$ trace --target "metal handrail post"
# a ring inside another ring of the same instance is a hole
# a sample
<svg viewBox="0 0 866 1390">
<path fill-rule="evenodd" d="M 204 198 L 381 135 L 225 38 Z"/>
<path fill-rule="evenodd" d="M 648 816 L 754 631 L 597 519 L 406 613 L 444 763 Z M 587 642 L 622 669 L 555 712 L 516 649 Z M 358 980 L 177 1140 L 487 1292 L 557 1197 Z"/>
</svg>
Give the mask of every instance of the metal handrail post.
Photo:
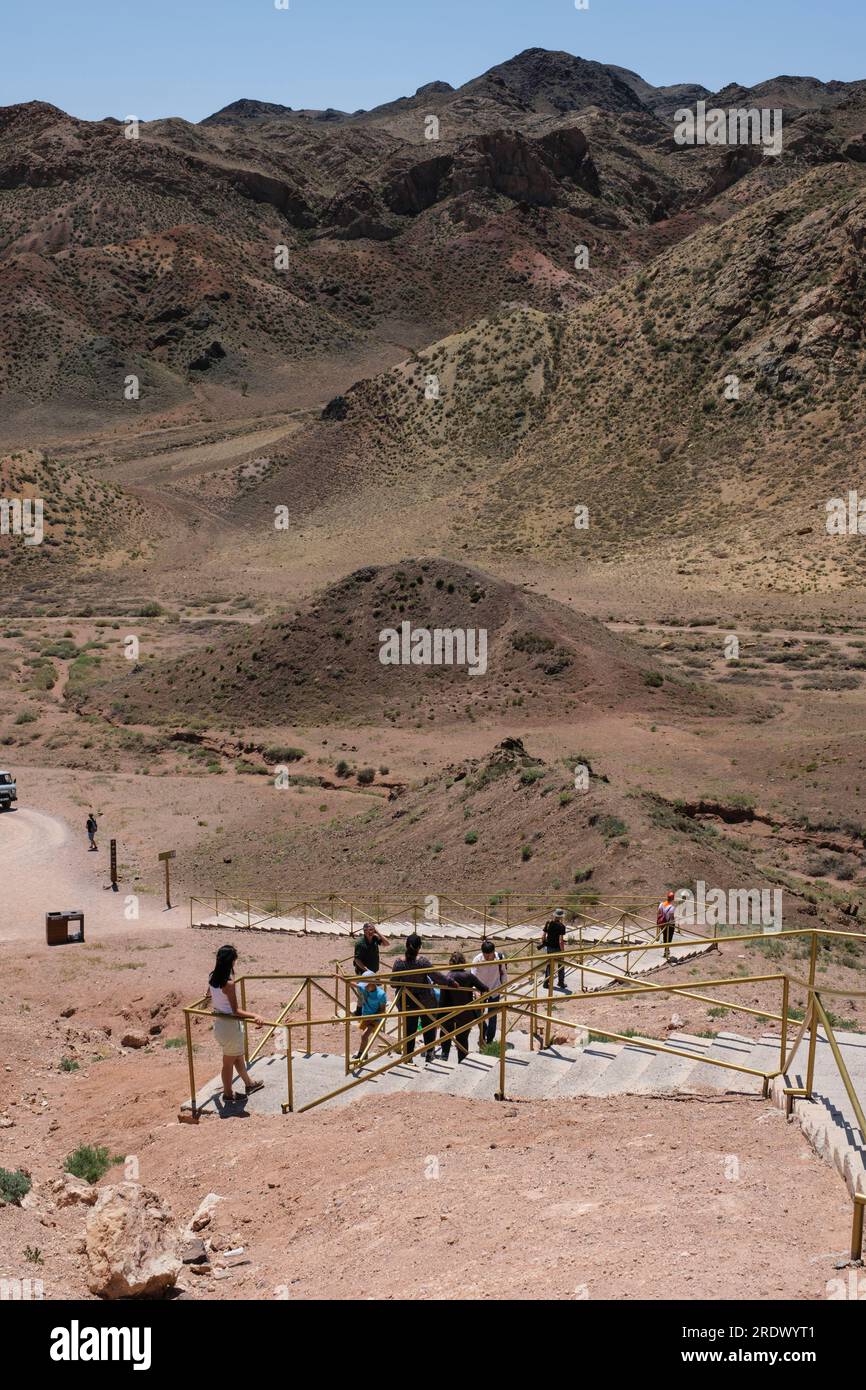
<svg viewBox="0 0 866 1390">
<path fill-rule="evenodd" d="M 191 1019 L 188 1009 L 184 1009 L 187 1050 L 191 1105 L 191 1113 L 194 1119 L 197 1118 L 195 1077 L 191 1031 Z"/>
<path fill-rule="evenodd" d="M 864 1230 L 864 1212 L 866 1212 L 866 1194 L 856 1193 L 854 1197 L 854 1204 L 851 1249 L 851 1261 L 856 1262 L 862 1261 Z"/>
<path fill-rule="evenodd" d="M 507 1021 L 507 1003 L 503 1001 L 500 1011 L 500 1033 L 499 1082 L 499 1100 L 505 1100 L 505 1080 Z"/>
<path fill-rule="evenodd" d="M 308 976 L 306 984 L 306 1001 L 307 1023 L 307 1055 L 312 1056 L 312 1025 L 311 1021 L 312 1013 L 312 983 Z"/>
<path fill-rule="evenodd" d="M 345 1011 L 344 1034 L 344 1049 L 345 1053 L 344 1062 L 346 1076 L 350 1071 L 351 1043 L 351 986 L 348 977 L 345 982 Z"/>
<path fill-rule="evenodd" d="M 815 1001 L 815 991 L 817 948 L 817 933 L 813 932 L 810 956 L 809 989 L 809 1005 L 811 1013 L 811 1025 L 805 1091 L 806 1098 L 811 1100 L 814 1080 L 815 1057 L 817 1044 L 818 1022 L 818 1012 Z"/>
<path fill-rule="evenodd" d="M 244 1058 L 247 1065 L 249 1062 L 249 1047 L 248 1024 L 244 1019 L 243 1024 Z M 241 1008 L 244 1013 L 247 1008 L 246 999 L 246 984 L 245 977 L 241 977 L 239 982 L 240 986 Z"/>
<path fill-rule="evenodd" d="M 780 1070 L 784 1069 L 787 1052 L 788 1020 L 789 994 L 789 980 L 787 974 L 783 978 L 782 1001 L 782 1025 L 780 1055 Z"/>
<path fill-rule="evenodd" d="M 547 1012 L 548 1016 L 545 1028 L 545 1036 L 544 1047 L 549 1048 L 551 1044 L 552 1028 L 550 1020 L 553 1013 L 553 990 L 554 971 L 555 967 L 554 963 L 556 958 L 554 954 L 548 952 L 547 959 L 548 981 L 548 1003 Z"/>
</svg>

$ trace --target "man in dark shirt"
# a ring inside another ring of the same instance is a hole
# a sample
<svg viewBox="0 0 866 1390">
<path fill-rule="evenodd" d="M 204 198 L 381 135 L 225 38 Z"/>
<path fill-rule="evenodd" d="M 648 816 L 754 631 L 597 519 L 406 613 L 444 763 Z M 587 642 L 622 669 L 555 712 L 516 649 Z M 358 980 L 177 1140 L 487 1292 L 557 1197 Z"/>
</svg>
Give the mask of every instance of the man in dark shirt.
<svg viewBox="0 0 866 1390">
<path fill-rule="evenodd" d="M 354 951 L 354 963 L 355 973 L 360 975 L 368 970 L 378 975 L 380 963 L 380 946 L 384 944 L 384 939 L 371 922 L 363 925 L 362 935 L 356 941 Z"/>
<path fill-rule="evenodd" d="M 410 1014 L 404 1021 L 404 1058 L 409 1061 L 413 1060 L 416 1030 L 423 1030 L 424 1042 L 427 1047 L 426 1060 L 431 1061 L 435 1056 L 436 1024 L 429 1011 L 436 1007 L 436 999 L 429 972 L 433 970 L 432 961 L 420 955 L 422 940 L 420 936 L 414 933 L 406 939 L 405 954 L 394 962 L 391 972 L 391 982 L 396 992 L 398 1010 L 410 1010 Z M 403 984 L 399 977 L 406 972 L 418 972 L 407 976 Z"/>
<path fill-rule="evenodd" d="M 444 973 L 434 972 L 432 977 L 440 986 L 440 1008 L 462 1010 L 455 1016 L 449 1019 L 440 1013 L 441 1032 L 448 1033 L 458 1029 L 453 1039 L 456 1047 L 458 1065 L 468 1054 L 470 1033 L 478 1013 L 478 1008 L 472 1005 L 474 991 L 485 992 L 486 986 L 468 969 L 455 968 Z M 450 955 L 450 966 L 455 967 L 466 967 L 465 955 L 458 951 Z M 452 1038 L 446 1038 L 441 1045 L 441 1060 L 448 1060 Z"/>
<path fill-rule="evenodd" d="M 367 922 L 363 924 L 362 935 L 356 940 L 353 963 L 356 975 L 360 976 L 370 970 L 376 976 L 379 972 L 380 959 L 379 948 L 384 944 L 384 940 L 372 923 Z M 355 1016 L 359 1016 L 363 1010 L 358 1002 L 354 1011 Z"/>
<path fill-rule="evenodd" d="M 544 925 L 543 934 L 543 946 L 548 955 L 564 951 L 566 933 L 565 914 L 563 909 L 557 909 L 551 919 Z M 558 986 L 560 990 L 565 990 L 565 964 L 561 960 L 558 966 Z M 549 961 L 545 969 L 544 988 L 548 990 L 553 962 Z"/>
</svg>

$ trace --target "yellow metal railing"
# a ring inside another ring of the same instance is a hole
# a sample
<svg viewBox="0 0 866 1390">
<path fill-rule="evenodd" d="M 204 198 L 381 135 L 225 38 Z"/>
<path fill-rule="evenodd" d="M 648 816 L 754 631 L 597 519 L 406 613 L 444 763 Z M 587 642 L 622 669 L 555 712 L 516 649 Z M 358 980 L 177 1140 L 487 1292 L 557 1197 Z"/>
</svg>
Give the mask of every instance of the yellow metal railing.
<svg viewBox="0 0 866 1390">
<path fill-rule="evenodd" d="M 343 1025 L 346 1082 L 328 1092 L 309 1100 L 296 1111 L 300 1114 L 381 1076 L 406 1060 L 408 1035 L 422 1017 L 435 1023 L 434 1042 L 413 1038 L 413 1051 L 419 1056 L 464 1031 L 466 1015 L 471 1013 L 473 1028 L 496 1016 L 498 1023 L 498 1100 L 507 1097 L 507 1038 L 523 1021 L 527 1027 L 530 1049 L 541 1039 L 549 1047 L 553 1027 L 586 1030 L 587 1024 L 555 1015 L 554 978 L 560 964 L 582 975 L 587 970 L 612 984 L 585 992 L 572 992 L 567 998 L 586 1001 L 658 994 L 678 996 L 771 1022 L 780 1027 L 778 1067 L 766 1071 L 641 1037 L 639 1047 L 663 1054 L 686 1057 L 723 1070 L 761 1078 L 765 1098 L 773 1079 L 787 1074 L 808 1030 L 809 1037 L 805 1086 L 783 1088 L 789 1117 L 796 1098 L 812 1098 L 819 1028 L 824 1033 L 862 1136 L 866 1141 L 866 1117 L 823 1000 L 827 993 L 866 998 L 866 992 L 816 985 L 818 940 L 822 937 L 866 943 L 866 933 L 830 932 L 808 928 L 772 933 L 771 940 L 807 939 L 810 943 L 808 979 L 786 971 L 694 981 L 687 985 L 631 977 L 629 959 L 648 950 L 647 943 L 629 940 L 613 943 L 595 940 L 556 954 L 521 948 L 504 960 L 511 977 L 503 984 L 455 1007 L 425 1006 L 411 993 L 414 978 L 449 969 L 444 962 L 402 971 L 396 979 L 388 970 L 371 977 L 398 990 L 397 998 L 378 1016 L 360 1058 L 351 1058 L 352 999 L 357 978 L 344 973 L 339 960 L 329 974 L 289 975 L 281 973 L 238 977 L 241 1009 L 246 1011 L 247 983 L 276 980 L 289 982 L 290 997 L 273 1020 L 265 1021 L 266 1034 L 251 1055 L 244 1027 L 245 1058 L 251 1065 L 279 1028 L 286 1038 L 286 1098 L 282 1105 L 283 1113 L 295 1110 L 293 1059 L 295 1035 L 302 1029 L 308 1056 L 312 1051 L 313 1029 Z M 781 986 L 779 1011 L 736 1003 L 715 993 L 737 985 L 774 984 Z M 192 1018 L 213 1016 L 206 997 L 184 1008 L 192 1119 L 198 1116 L 192 1040 Z M 852 1260 L 861 1257 L 866 1196 L 855 1193 L 852 1233 Z M 804 990 L 807 1004 L 801 1021 L 790 1013 L 791 986 Z M 593 1025 L 593 1033 L 616 1042 L 631 1043 L 632 1035 Z M 765 932 L 745 932 L 725 937 L 730 944 L 768 939 Z M 313 995 L 326 999 L 331 1011 L 314 1017 Z M 625 970 L 605 969 L 604 960 L 614 967 L 617 957 L 625 957 Z M 715 938 L 694 935 L 694 943 L 711 946 Z M 800 1029 L 789 1047 L 790 1025 L 799 1022 Z M 303 999 L 303 1018 L 289 1016 Z M 540 984 L 539 973 L 549 968 L 547 984 Z M 622 923 L 610 924 L 614 932 Z"/>
<path fill-rule="evenodd" d="M 423 926 L 458 927 L 480 937 L 518 927 L 536 927 L 544 916 L 563 904 L 570 919 L 608 927 L 628 916 L 635 918 L 643 907 L 647 913 L 646 926 L 654 926 L 654 903 L 649 900 L 638 902 L 633 898 L 601 897 L 593 892 L 535 895 L 509 893 L 480 895 L 424 892 L 413 897 L 357 892 L 312 893 L 302 894 L 218 885 L 208 897 L 194 896 L 190 899 L 190 925 L 195 925 L 195 916 L 229 919 L 219 924 L 252 928 L 280 918 L 302 919 L 306 931 L 311 923 L 345 925 L 353 936 L 365 920 L 380 925 L 397 921 L 423 930 Z"/>
</svg>

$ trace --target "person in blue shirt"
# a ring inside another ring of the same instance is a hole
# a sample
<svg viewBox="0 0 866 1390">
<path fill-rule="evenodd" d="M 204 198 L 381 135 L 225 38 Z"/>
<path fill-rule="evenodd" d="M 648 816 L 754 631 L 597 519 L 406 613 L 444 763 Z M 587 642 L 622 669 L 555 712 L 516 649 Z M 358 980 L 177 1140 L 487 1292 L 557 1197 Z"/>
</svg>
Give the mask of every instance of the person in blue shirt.
<svg viewBox="0 0 866 1390">
<path fill-rule="evenodd" d="M 387 997 L 386 990 L 375 977 L 372 971 L 368 970 L 363 973 L 360 984 L 356 988 L 360 1004 L 360 1038 L 358 1052 L 354 1055 L 353 1060 L 360 1060 L 366 1051 L 370 1036 L 387 1007 Z"/>
</svg>

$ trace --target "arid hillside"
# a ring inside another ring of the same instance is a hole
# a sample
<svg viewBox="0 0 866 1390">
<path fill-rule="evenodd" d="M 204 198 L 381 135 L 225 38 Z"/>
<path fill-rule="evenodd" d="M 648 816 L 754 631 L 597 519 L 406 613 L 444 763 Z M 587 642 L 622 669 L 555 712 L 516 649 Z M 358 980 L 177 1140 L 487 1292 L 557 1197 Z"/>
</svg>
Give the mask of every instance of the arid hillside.
<svg viewBox="0 0 866 1390">
<path fill-rule="evenodd" d="M 393 566 L 360 569 L 281 620 L 238 630 L 197 655 L 134 667 L 128 677 L 92 692 L 87 702 L 128 723 L 152 724 L 195 717 L 217 727 L 252 724 L 389 722 L 396 727 L 424 727 L 500 716 L 515 707 L 526 717 L 560 717 L 581 709 L 711 708 L 722 698 L 672 674 L 665 676 L 641 648 L 566 608 L 476 570 L 439 560 L 420 559 Z M 413 662 L 411 647 L 384 663 L 386 630 L 400 634 L 404 623 L 414 629 L 468 632 L 465 656 Z"/>
<path fill-rule="evenodd" d="M 333 361 L 394 360 L 517 299 L 545 312 L 571 310 L 705 225 L 724 221 L 739 204 L 753 205 L 813 165 L 863 161 L 863 97 L 858 85 L 785 78 L 749 93 L 731 88 L 731 101 L 783 101 L 788 124 L 782 158 L 763 161 L 760 147 L 677 146 L 668 102 L 633 73 L 534 48 L 454 91 L 442 82 L 369 113 L 299 112 L 252 100 L 237 101 L 196 126 L 173 117 L 132 126 L 117 121 L 81 122 L 43 101 L 0 109 L 0 378 L 5 438 L 12 444 L 38 428 L 41 442 L 67 425 L 86 428 L 172 414 L 189 419 L 237 413 L 245 400 L 261 410 L 277 391 L 286 405 L 316 402 L 316 379 Z M 590 248 L 590 267 L 575 273 L 578 247 Z"/>
<path fill-rule="evenodd" d="M 0 497 L 15 505 L 0 536 L 0 574 L 6 583 L 4 598 L 8 601 L 20 585 L 25 593 L 59 573 L 62 567 L 87 570 L 93 564 L 109 570 L 149 555 L 160 531 L 156 519 L 140 501 L 112 484 L 34 450 L 0 456 Z"/>
<path fill-rule="evenodd" d="M 856 164 L 813 169 L 712 230 L 706 228 L 574 311 L 547 316 L 514 307 L 436 345 L 374 381 L 360 383 L 293 439 L 285 467 L 292 478 L 306 450 L 327 447 L 353 463 L 329 481 L 332 492 L 375 469 L 396 488 L 429 487 L 433 478 L 457 492 L 454 465 L 463 469 L 465 506 L 454 513 L 453 541 L 503 558 L 517 551 L 614 563 L 633 555 L 651 563 L 663 531 L 673 568 L 747 586 L 825 590 L 861 581 L 861 557 L 846 537 L 827 533 L 827 503 L 853 486 L 864 437 L 866 172 Z M 271 475 L 266 496 L 286 489 L 286 475 Z M 578 506 L 589 511 L 574 524 Z"/>
</svg>

